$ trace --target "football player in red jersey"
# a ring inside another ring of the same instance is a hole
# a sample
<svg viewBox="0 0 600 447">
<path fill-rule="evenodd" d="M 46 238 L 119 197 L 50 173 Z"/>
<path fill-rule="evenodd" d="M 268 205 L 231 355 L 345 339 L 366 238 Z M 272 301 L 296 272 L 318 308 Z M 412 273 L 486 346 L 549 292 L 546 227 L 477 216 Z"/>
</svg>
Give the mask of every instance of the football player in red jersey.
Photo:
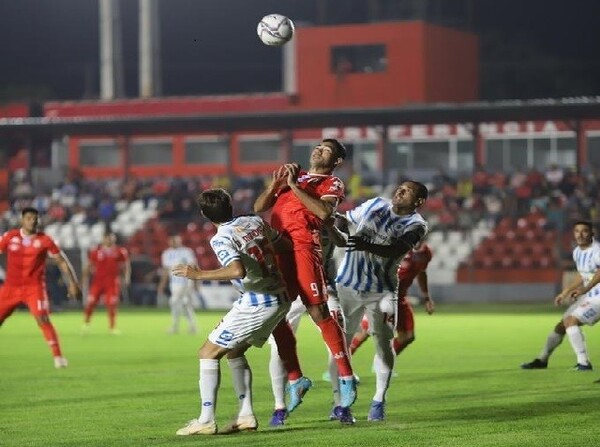
<svg viewBox="0 0 600 447">
<path fill-rule="evenodd" d="M 6 253 L 6 281 L 0 292 L 0 326 L 9 317 L 19 304 L 24 303 L 35 318 L 54 356 L 54 364 L 56 368 L 63 368 L 67 366 L 67 361 L 62 354 L 57 334 L 49 318 L 49 302 L 45 282 L 45 263 L 48 256 L 54 260 L 68 281 L 68 296 L 74 299 L 80 297 L 81 291 L 74 271 L 66 256 L 49 236 L 37 230 L 39 214 L 36 208 L 27 207 L 22 210 L 21 217 L 21 228 L 7 231 L 0 239 L 0 253 Z"/>
<path fill-rule="evenodd" d="M 393 340 L 393 349 L 397 356 L 415 339 L 414 330 L 414 312 L 411 305 L 407 299 L 407 292 L 416 277 L 419 286 L 427 313 L 431 315 L 436 307 L 429 293 L 428 286 L 427 267 L 432 258 L 432 252 L 427 244 L 423 243 L 406 254 L 399 267 L 398 272 L 397 310 L 394 311 L 393 307 L 384 310 L 384 316 L 390 323 L 394 325 L 394 312 L 397 313 L 395 320 L 396 335 Z M 369 326 L 366 316 L 361 323 L 361 330 L 353 337 L 350 348 L 352 355 L 369 336 Z"/>
<path fill-rule="evenodd" d="M 84 310 L 84 322 L 83 331 L 89 330 L 89 324 L 94 310 L 99 300 L 103 297 L 109 320 L 109 331 L 114 335 L 120 334 L 119 330 L 115 327 L 117 310 L 120 296 L 120 275 L 122 269 L 125 288 L 130 284 L 131 266 L 127 250 L 123 247 L 116 245 L 116 239 L 113 233 L 108 232 L 104 235 L 102 243 L 88 252 L 88 263 L 84 269 L 82 276 L 82 281 L 85 285 L 93 273 L 93 279 L 90 284 L 87 304 Z"/>
<path fill-rule="evenodd" d="M 287 164 L 273 173 L 272 181 L 265 191 L 257 198 L 254 207 L 255 212 L 263 212 L 272 208 L 271 225 L 293 241 L 294 249 L 292 253 L 279 255 L 278 263 L 284 274 L 290 297 L 300 296 L 310 316 L 321 331 L 324 340 L 337 363 L 340 377 L 340 388 L 341 404 L 347 415 L 341 418 L 342 423 L 354 423 L 349 408 L 356 399 L 356 385 L 342 329 L 336 320 L 331 317 L 327 304 L 327 292 L 320 241 L 320 232 L 323 227 L 323 222 L 331 217 L 340 201 L 344 199 L 344 185 L 340 179 L 332 175 L 334 169 L 342 163 L 346 155 L 345 147 L 336 139 L 325 139 L 312 150 L 309 171 L 302 171 L 296 163 Z M 295 338 L 287 322 L 282 320 L 273 333 L 280 355 L 295 346 Z M 312 385 L 305 377 L 300 383 L 290 381 L 290 388 L 301 397 Z M 288 411 L 293 410 L 294 406 L 288 404 Z"/>
</svg>

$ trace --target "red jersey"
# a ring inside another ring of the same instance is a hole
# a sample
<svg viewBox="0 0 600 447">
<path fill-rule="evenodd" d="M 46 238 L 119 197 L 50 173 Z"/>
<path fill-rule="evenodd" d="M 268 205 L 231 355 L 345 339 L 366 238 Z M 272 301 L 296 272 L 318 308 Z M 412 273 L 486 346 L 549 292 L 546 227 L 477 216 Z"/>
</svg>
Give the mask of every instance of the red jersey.
<svg viewBox="0 0 600 447">
<path fill-rule="evenodd" d="M 425 271 L 432 258 L 432 254 L 431 250 L 427 244 L 422 244 L 418 249 L 409 251 L 405 256 L 401 262 L 398 271 L 399 288 L 400 296 L 401 298 L 406 293 L 406 289 L 410 286 L 415 278 L 420 272 Z"/>
<path fill-rule="evenodd" d="M 108 247 L 100 245 L 96 248 L 89 251 L 88 258 L 90 263 L 93 267 L 93 281 L 96 283 L 105 282 L 103 283 L 112 282 L 118 280 L 121 265 L 128 260 L 128 253 L 125 248 L 115 245 Z"/>
<path fill-rule="evenodd" d="M 7 232 L 0 238 L 0 253 L 6 253 L 7 259 L 7 267 L 5 285 L 13 287 L 30 286 L 45 286 L 45 263 L 48 256 L 55 257 L 61 252 L 54 240 L 42 232 L 38 232 L 30 236 L 25 236 L 20 229 L 15 229 Z"/>
<path fill-rule="evenodd" d="M 291 238 L 295 249 L 320 247 L 320 240 L 319 233 L 322 226 L 322 220 L 306 208 L 299 198 L 287 186 L 279 191 L 272 212 L 271 223 L 274 228 Z M 330 175 L 310 174 L 305 171 L 300 171 L 297 181 L 298 187 L 313 197 L 317 198 L 334 197 L 340 202 L 344 197 L 344 184 L 339 178 Z"/>
</svg>

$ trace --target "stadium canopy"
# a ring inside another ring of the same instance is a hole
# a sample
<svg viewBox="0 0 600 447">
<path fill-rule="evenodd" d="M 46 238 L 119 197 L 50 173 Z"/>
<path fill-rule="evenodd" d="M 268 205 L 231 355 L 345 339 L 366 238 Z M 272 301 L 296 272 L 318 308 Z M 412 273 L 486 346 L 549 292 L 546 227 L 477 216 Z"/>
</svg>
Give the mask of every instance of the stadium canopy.
<svg viewBox="0 0 600 447">
<path fill-rule="evenodd" d="M 521 100 L 510 100 L 490 102 L 454 103 L 441 103 L 414 105 L 390 108 L 284 111 L 199 115 L 139 116 L 116 116 L 59 118 L 41 117 L 0 119 L 0 136 L 18 132 L 27 134 L 59 137 L 65 135 L 121 135 L 177 133 L 210 131 L 217 132 L 285 129 L 286 130 L 332 127 L 451 123 L 475 123 L 501 121 L 523 121 L 552 120 L 577 121 L 591 119 L 600 119 L 600 96 L 553 99 Z"/>
</svg>

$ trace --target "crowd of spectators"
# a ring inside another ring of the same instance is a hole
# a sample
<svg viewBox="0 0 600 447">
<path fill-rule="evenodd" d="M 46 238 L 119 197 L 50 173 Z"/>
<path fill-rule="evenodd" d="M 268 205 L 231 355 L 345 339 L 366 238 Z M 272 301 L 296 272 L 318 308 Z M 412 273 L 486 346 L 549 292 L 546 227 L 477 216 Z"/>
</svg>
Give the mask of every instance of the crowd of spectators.
<svg viewBox="0 0 600 447">
<path fill-rule="evenodd" d="M 597 223 L 600 212 L 600 172 L 591 169 L 581 173 L 552 166 L 544 171 L 533 169 L 511 173 L 489 172 L 479 166 L 469 175 L 452 175 L 440 170 L 427 181 L 431 194 L 423 211 L 434 229 L 449 230 L 467 230 L 482 220 L 492 228 L 502 219 L 508 218 L 515 221 L 533 211 L 544 215 L 549 229 L 564 231 L 575 220 L 586 219 Z M 75 221 L 82 223 L 110 222 L 116 217 L 119 203 L 129 203 L 135 200 L 155 201 L 160 219 L 194 220 L 197 216 L 194 200 L 198 192 L 211 187 L 222 187 L 232 192 L 236 213 L 251 213 L 255 197 L 261 192 L 269 176 L 238 177 L 234 178 L 228 176 L 173 178 L 88 179 L 75 170 L 68 172 L 62 181 L 51 188 L 33 185 L 25 170 L 18 170 L 12 174 L 10 193 L 10 208 L 0 220 L 0 231 L 15 225 L 23 206 L 34 206 L 40 210 L 44 223 Z M 344 180 L 347 188 L 347 197 L 340 209 L 348 209 L 375 195 L 390 195 L 395 185 L 365 185 L 360 175 L 350 172 Z"/>
</svg>

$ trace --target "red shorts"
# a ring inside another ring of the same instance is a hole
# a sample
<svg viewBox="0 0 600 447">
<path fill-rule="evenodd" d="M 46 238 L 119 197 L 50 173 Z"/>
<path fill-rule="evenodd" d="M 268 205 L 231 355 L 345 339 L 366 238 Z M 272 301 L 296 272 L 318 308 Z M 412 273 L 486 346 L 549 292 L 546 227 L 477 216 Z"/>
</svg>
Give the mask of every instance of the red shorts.
<svg viewBox="0 0 600 447">
<path fill-rule="evenodd" d="M 396 330 L 399 332 L 414 332 L 414 312 L 412 307 L 406 299 L 403 298 L 398 301 L 398 312 L 396 324 Z"/>
<path fill-rule="evenodd" d="M 49 301 L 45 285 L 19 286 L 10 286 L 5 284 L 0 290 L 0 321 L 2 321 L 12 313 L 16 309 L 19 304 L 24 303 L 29 309 L 32 315 L 37 318 L 49 314 Z"/>
<path fill-rule="evenodd" d="M 110 282 L 96 283 L 92 283 L 89 290 L 88 295 L 88 301 L 97 302 L 102 296 L 104 299 L 104 303 L 107 305 L 114 305 L 119 302 L 120 286 L 118 281 L 112 281 Z"/>
<path fill-rule="evenodd" d="M 291 253 L 286 253 L 277 255 L 277 262 L 283 274 L 287 287 L 290 298 L 294 299 L 299 295 L 304 305 L 318 305 L 326 303 L 328 297 L 325 276 L 321 253 L 311 250 L 298 250 Z"/>
</svg>

